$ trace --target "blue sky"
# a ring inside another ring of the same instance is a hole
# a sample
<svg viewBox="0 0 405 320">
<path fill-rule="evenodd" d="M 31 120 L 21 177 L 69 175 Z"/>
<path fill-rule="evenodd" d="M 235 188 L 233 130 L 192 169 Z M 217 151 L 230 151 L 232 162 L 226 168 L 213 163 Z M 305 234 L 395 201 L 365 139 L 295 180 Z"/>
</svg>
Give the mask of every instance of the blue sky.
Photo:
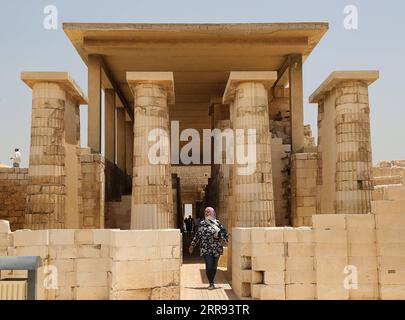
<svg viewBox="0 0 405 320">
<path fill-rule="evenodd" d="M 87 75 L 85 66 L 61 28 L 62 22 L 125 22 L 176 23 L 299 22 L 328 22 L 331 28 L 304 65 L 305 122 L 310 124 L 316 130 L 316 105 L 307 104 L 308 97 L 333 70 L 368 69 L 380 69 L 380 78 L 370 89 L 373 162 L 395 159 L 405 159 L 405 62 L 405 44 L 403 33 L 405 29 L 405 2 L 396 0 L 381 1 L 377 0 L 285 0 L 281 1 L 199 0 L 140 0 L 124 1 L 80 0 L 30 0 L 2 0 L 0 6 L 0 162 L 8 164 L 14 147 L 21 147 L 23 155 L 23 166 L 28 166 L 31 112 L 31 90 L 20 81 L 20 71 L 68 71 L 86 93 L 87 91 Z M 345 16 L 343 11 L 346 5 L 356 5 L 359 11 L 359 29 L 349 31 L 344 28 L 343 23 Z M 45 5 L 54 5 L 58 8 L 59 30 L 46 30 L 43 26 Z M 82 107 L 82 143 L 86 145 L 86 107 Z"/>
</svg>

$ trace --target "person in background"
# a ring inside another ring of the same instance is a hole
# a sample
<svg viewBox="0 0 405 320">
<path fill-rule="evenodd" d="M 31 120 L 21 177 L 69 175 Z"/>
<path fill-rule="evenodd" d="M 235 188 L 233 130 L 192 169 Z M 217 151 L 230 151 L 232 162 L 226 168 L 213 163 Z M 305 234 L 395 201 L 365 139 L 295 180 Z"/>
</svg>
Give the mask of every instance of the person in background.
<svg viewBox="0 0 405 320">
<path fill-rule="evenodd" d="M 192 218 L 190 214 L 188 217 L 189 218 L 184 219 L 184 222 L 186 227 L 186 231 L 188 232 L 192 232 L 193 228 L 193 223 L 194 223 Z"/>
<path fill-rule="evenodd" d="M 216 273 L 219 258 L 223 253 L 223 243 L 228 241 L 228 234 L 226 230 L 216 218 L 216 213 L 212 207 L 207 207 L 204 212 L 206 218 L 201 222 L 197 231 L 194 236 L 189 248 L 189 254 L 192 255 L 195 246 L 199 243 L 200 249 L 200 255 L 204 257 L 206 268 L 206 273 L 209 283 L 208 291 L 215 289 L 214 281 Z"/>
<path fill-rule="evenodd" d="M 15 152 L 13 157 L 9 158 L 13 160 L 13 167 L 18 168 L 20 167 L 21 159 L 21 154 L 18 148 L 15 148 Z"/>
</svg>

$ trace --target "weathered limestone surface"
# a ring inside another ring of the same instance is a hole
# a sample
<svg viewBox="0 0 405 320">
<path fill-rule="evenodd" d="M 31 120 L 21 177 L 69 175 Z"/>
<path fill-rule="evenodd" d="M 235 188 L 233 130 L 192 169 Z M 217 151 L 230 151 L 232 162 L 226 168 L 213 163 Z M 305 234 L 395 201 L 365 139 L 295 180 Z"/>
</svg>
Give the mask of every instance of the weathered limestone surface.
<svg viewBox="0 0 405 320">
<path fill-rule="evenodd" d="M 368 93 L 368 86 L 378 79 L 378 72 L 373 71 L 351 72 L 335 72 L 314 92 L 309 101 L 318 103 L 318 126 L 319 136 L 318 141 L 319 163 L 318 213 L 361 214 L 366 214 L 370 212 L 370 205 L 372 193 L 371 150 L 370 125 Z"/>
<path fill-rule="evenodd" d="M 79 190 L 78 183 L 80 166 L 77 155 L 77 149 L 80 145 L 78 116 L 79 112 L 79 104 L 87 103 L 84 95 L 67 73 L 25 72 L 20 76 L 24 82 L 33 89 L 32 109 L 31 142 L 28 177 L 27 200 L 28 207 L 25 219 L 25 227 L 33 229 L 79 227 Z"/>
<path fill-rule="evenodd" d="M 145 73 L 129 72 L 126 77 L 134 96 L 134 111 L 135 115 L 134 130 L 134 160 L 132 193 L 133 197 L 131 224 L 131 229 L 162 229 L 174 226 L 170 164 L 170 142 L 168 138 L 165 146 L 161 145 L 160 153 L 163 154 L 165 147 L 168 156 L 165 161 L 154 164 L 149 156 L 149 151 L 154 142 L 149 142 L 148 137 L 151 131 L 159 129 L 169 137 L 169 123 L 168 102 L 173 103 L 173 74 L 169 72 L 165 73 Z"/>
<path fill-rule="evenodd" d="M 80 217 L 80 228 L 104 228 L 104 224 L 105 220 L 104 216 L 105 200 L 105 160 L 100 154 L 90 154 L 90 150 L 86 148 L 82 148 L 80 157 L 81 171 L 80 183 L 79 183 L 81 192 L 80 195 L 81 204 Z"/>
<path fill-rule="evenodd" d="M 373 180 L 373 186 L 387 185 L 392 184 L 405 184 L 405 161 L 398 160 L 394 161 L 383 161 L 379 163 L 374 167 L 372 168 Z"/>
<path fill-rule="evenodd" d="M 273 136 L 271 143 L 272 176 L 274 193 L 274 202 L 275 212 L 276 226 L 286 226 L 290 224 L 290 175 L 289 175 L 291 148 L 291 144 L 284 144 L 281 138 L 274 138 Z"/>
<path fill-rule="evenodd" d="M 9 220 L 12 231 L 24 228 L 26 205 L 28 177 L 28 168 L 0 168 L 0 219 Z"/>
<path fill-rule="evenodd" d="M 37 255 L 42 257 L 45 266 L 40 268 L 38 273 L 37 286 L 37 296 L 39 300 L 77 300 L 94 299 L 98 300 L 119 299 L 180 299 L 180 266 L 181 262 L 180 249 L 181 236 L 178 230 L 125 231 L 104 229 L 92 230 L 57 229 L 45 230 L 21 230 L 11 233 L 7 221 L 0 220 L 0 256 L 7 256 Z M 2 279 L 23 276 L 20 272 L 9 272 L 2 272 Z M 56 288 L 44 287 L 44 282 L 50 284 L 51 277 Z M 50 267 L 51 275 L 47 275 L 45 265 Z"/>
<path fill-rule="evenodd" d="M 371 214 L 313 214 L 313 227 L 253 228 L 233 228 L 233 253 L 232 286 L 236 294 L 240 297 L 259 299 L 318 299 L 361 300 L 380 299 L 384 300 L 395 299 L 405 300 L 405 275 L 403 271 L 405 260 L 404 248 L 405 244 L 405 187 L 401 185 L 377 187 Z"/>
<path fill-rule="evenodd" d="M 312 217 L 316 212 L 316 207 L 317 187 L 316 183 L 318 158 L 317 153 L 296 153 L 291 156 L 291 207 L 292 225 L 296 227 L 303 226 L 312 226 Z"/>
<path fill-rule="evenodd" d="M 241 175 L 238 171 L 242 166 L 235 161 L 233 172 L 234 178 L 234 202 L 235 200 L 234 226 L 275 226 L 275 221 L 273 187 L 271 161 L 271 136 L 269 125 L 268 104 L 268 87 L 273 84 L 276 78 L 273 72 L 231 72 L 223 99 L 224 103 L 232 102 L 231 107 L 231 118 L 232 126 L 236 135 L 236 130 L 240 129 L 244 130 L 243 139 L 235 139 L 235 151 L 239 148 L 247 151 L 248 129 L 255 129 L 256 149 L 255 172 L 245 175 Z"/>
</svg>

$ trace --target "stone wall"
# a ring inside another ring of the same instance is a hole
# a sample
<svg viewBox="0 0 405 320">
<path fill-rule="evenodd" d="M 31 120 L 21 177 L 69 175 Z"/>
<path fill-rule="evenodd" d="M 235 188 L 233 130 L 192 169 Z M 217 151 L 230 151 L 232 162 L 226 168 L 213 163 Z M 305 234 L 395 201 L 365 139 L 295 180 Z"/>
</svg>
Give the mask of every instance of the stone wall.
<svg viewBox="0 0 405 320">
<path fill-rule="evenodd" d="M 15 230 L 24 228 L 27 192 L 28 176 L 28 168 L 0 168 L 0 219 L 5 219 L 9 221 L 11 225 L 11 230 Z"/>
<path fill-rule="evenodd" d="M 45 274 L 45 267 L 39 268 L 37 286 L 37 298 L 43 300 L 125 299 L 180 299 L 180 269 L 181 261 L 180 252 L 181 236 L 179 231 L 174 229 L 146 231 L 131 230 L 127 231 L 103 229 L 96 230 L 75 230 L 71 229 L 59 230 L 21 230 L 11 233 L 7 226 L 7 222 L 1 221 L 0 226 L 0 255 L 17 256 L 34 255 L 41 256 L 51 275 L 56 275 L 57 283 L 57 289 L 45 289 L 43 283 L 52 278 Z M 10 277 L 16 277 L 15 273 Z"/>
<path fill-rule="evenodd" d="M 104 158 L 99 154 L 90 154 L 89 150 L 86 148 L 81 150 L 80 161 L 81 165 L 80 188 L 81 195 L 80 222 L 80 228 L 104 228 L 104 218 L 105 214 L 104 212 L 105 194 Z"/>
<path fill-rule="evenodd" d="M 276 226 L 285 226 L 290 224 L 289 214 L 290 210 L 290 191 L 289 174 L 291 146 L 290 144 L 283 144 L 282 139 L 273 137 L 271 145 L 272 169 L 272 176 L 274 195 L 274 204 L 275 212 Z"/>
<path fill-rule="evenodd" d="M 318 153 L 298 153 L 292 155 L 291 160 L 291 207 L 292 225 L 296 227 L 303 226 L 312 226 L 312 215 L 316 214 L 317 184 Z"/>
<path fill-rule="evenodd" d="M 405 186 L 382 186 L 376 192 L 376 198 L 372 203 L 372 214 L 322 214 L 313 216 L 313 227 L 253 228 L 233 228 L 232 257 L 233 261 L 232 278 L 233 289 L 238 296 L 247 298 L 288 300 L 295 299 L 347 299 L 353 300 L 370 299 L 405 299 L 405 275 L 404 271 L 405 259 Z"/>
<path fill-rule="evenodd" d="M 405 184 L 405 160 L 394 160 L 392 161 L 385 161 L 379 162 L 376 166 L 372 168 L 373 181 L 373 185 L 375 186 L 393 184 Z"/>
</svg>

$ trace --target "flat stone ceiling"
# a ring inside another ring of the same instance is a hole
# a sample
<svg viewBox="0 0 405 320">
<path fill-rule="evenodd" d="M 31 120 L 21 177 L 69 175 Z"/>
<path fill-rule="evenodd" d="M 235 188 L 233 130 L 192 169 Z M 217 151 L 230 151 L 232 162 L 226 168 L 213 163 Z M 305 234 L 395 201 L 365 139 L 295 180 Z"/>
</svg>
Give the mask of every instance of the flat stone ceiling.
<svg viewBox="0 0 405 320">
<path fill-rule="evenodd" d="M 289 54 L 302 54 L 306 59 L 328 29 L 328 23 L 281 23 L 237 24 L 153 24 L 63 23 L 63 29 L 86 64 L 89 55 L 93 54 L 102 56 L 113 78 L 128 102 L 133 102 L 133 97 L 126 81 L 126 71 L 173 71 L 174 75 L 176 105 L 171 107 L 171 118 L 185 122 L 192 122 L 195 128 L 209 126 L 208 110 L 210 98 L 222 97 L 230 71 L 279 71 Z"/>
</svg>

